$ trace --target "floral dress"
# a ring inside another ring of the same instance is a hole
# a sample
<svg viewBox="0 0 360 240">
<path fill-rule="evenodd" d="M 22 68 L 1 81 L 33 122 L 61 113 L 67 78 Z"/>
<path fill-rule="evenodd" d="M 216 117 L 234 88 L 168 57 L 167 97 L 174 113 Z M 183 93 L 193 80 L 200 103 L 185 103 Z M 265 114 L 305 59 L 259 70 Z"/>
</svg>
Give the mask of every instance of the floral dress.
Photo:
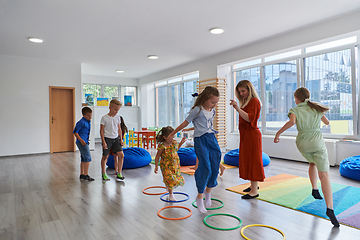
<svg viewBox="0 0 360 240">
<path fill-rule="evenodd" d="M 162 173 L 163 177 L 163 181 L 167 187 L 168 189 L 172 190 L 177 187 L 179 186 L 183 186 L 185 181 L 180 171 L 180 160 L 177 153 L 178 147 L 178 143 L 174 140 L 172 144 L 166 148 L 163 144 L 159 144 L 157 150 L 163 150 L 160 161 L 160 166 Z"/>
</svg>

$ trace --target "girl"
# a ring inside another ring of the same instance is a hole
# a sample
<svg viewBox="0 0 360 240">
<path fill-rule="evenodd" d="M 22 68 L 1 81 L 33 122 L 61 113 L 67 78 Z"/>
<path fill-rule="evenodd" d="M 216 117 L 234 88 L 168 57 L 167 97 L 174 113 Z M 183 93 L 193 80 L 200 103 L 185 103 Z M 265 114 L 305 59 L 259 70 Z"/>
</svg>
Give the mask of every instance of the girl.
<svg viewBox="0 0 360 240">
<path fill-rule="evenodd" d="M 274 143 L 278 143 L 279 141 L 280 134 L 296 124 L 298 132 L 296 140 L 296 144 L 299 151 L 310 164 L 309 167 L 309 175 L 312 187 L 312 194 L 315 199 L 322 199 L 317 187 L 317 178 L 316 167 L 321 183 L 321 185 L 327 207 L 326 214 L 330 219 L 335 228 L 340 226 L 335 216 L 333 209 L 333 202 L 331 185 L 329 175 L 329 164 L 326 146 L 320 129 L 320 120 L 326 125 L 329 125 L 329 121 L 324 114 L 329 108 L 318 103 L 310 101 L 310 93 L 308 89 L 304 87 L 300 87 L 294 92 L 294 97 L 297 107 L 290 109 L 288 116 L 291 119 L 275 134 Z"/>
<path fill-rule="evenodd" d="M 207 213 L 206 207 L 211 207 L 211 189 L 218 185 L 217 179 L 221 157 L 221 152 L 215 134 L 219 133 L 213 129 L 213 119 L 215 115 L 215 107 L 219 100 L 220 95 L 218 90 L 215 87 L 207 86 L 197 98 L 185 121 L 176 128 L 171 134 L 172 137 L 178 132 L 185 128 L 190 122 L 193 122 L 194 128 L 194 147 L 198 160 L 198 167 L 195 173 L 195 179 L 198 192 L 196 200 L 198 210 L 203 213 Z M 204 190 L 205 192 L 205 207 L 203 199 Z"/>
<path fill-rule="evenodd" d="M 179 186 L 184 186 L 184 179 L 180 171 L 180 161 L 177 152 L 181 145 L 185 142 L 186 138 L 183 138 L 179 144 L 173 139 L 173 134 L 171 137 L 170 134 L 175 130 L 169 126 L 161 129 L 156 137 L 157 143 L 159 144 L 157 150 L 158 150 L 155 159 L 155 168 L 154 172 L 157 173 L 158 171 L 158 163 L 161 156 L 160 165 L 161 171 L 163 176 L 163 180 L 169 192 L 169 200 L 172 201 L 176 201 L 176 200 L 173 194 L 173 189 Z"/>
<path fill-rule="evenodd" d="M 260 116 L 261 103 L 259 97 L 256 92 L 255 88 L 251 82 L 247 80 L 242 80 L 237 85 L 235 89 L 235 94 L 240 104 L 240 108 L 234 99 L 230 103 L 239 114 L 239 129 L 240 135 L 239 158 L 239 174 L 241 179 L 250 180 L 251 186 L 243 190 L 244 192 L 248 192 L 248 194 L 242 196 L 242 199 L 250 199 L 258 197 L 258 181 L 264 181 L 265 177 L 262 159 L 262 138 L 261 133 L 257 126 L 257 122 Z"/>
</svg>

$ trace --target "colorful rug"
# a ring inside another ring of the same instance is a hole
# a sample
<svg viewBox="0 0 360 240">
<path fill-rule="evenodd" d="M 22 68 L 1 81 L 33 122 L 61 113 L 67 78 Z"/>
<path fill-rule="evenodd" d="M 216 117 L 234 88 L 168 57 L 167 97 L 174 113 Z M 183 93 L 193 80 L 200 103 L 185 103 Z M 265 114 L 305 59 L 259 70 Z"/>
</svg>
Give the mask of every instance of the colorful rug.
<svg viewBox="0 0 360 240">
<path fill-rule="evenodd" d="M 264 182 L 259 182 L 259 195 L 258 199 L 307 213 L 324 218 L 328 219 L 325 213 L 326 209 L 325 199 L 317 200 L 313 198 L 311 194 L 312 190 L 310 182 L 310 179 L 286 174 L 280 174 L 272 177 L 266 178 Z M 332 184 L 334 206 L 334 210 L 339 222 L 355 228 L 360 229 L 360 188 L 333 183 Z M 236 192 L 244 195 L 243 189 L 249 187 L 249 183 L 228 188 L 225 190 Z M 319 185 L 319 191 L 323 197 L 323 194 Z"/>
<path fill-rule="evenodd" d="M 181 172 L 189 175 L 193 175 L 195 174 L 195 170 L 194 169 L 190 169 L 190 167 L 195 167 L 193 166 L 181 166 L 180 169 Z M 222 163 L 225 167 L 225 169 L 235 168 L 239 168 L 237 166 L 233 166 Z"/>
</svg>

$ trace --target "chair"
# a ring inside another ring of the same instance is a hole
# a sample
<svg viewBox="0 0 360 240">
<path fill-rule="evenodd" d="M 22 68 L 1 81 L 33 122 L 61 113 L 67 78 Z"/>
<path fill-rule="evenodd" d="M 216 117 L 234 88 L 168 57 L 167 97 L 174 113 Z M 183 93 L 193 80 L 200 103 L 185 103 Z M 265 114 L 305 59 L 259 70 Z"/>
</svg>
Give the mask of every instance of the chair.
<svg viewBox="0 0 360 240">
<path fill-rule="evenodd" d="M 138 137 L 134 132 L 134 130 L 129 130 L 129 147 L 138 147 L 138 144 L 141 148 L 142 144 L 142 138 L 139 138 L 139 145 L 137 141 L 138 141 Z"/>
</svg>

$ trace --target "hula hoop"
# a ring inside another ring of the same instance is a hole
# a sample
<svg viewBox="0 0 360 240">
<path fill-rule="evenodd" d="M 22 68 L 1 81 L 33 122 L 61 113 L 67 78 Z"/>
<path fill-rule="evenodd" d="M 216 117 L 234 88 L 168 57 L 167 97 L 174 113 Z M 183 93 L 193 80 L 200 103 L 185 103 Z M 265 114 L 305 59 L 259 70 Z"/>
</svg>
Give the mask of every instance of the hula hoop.
<svg viewBox="0 0 360 240">
<path fill-rule="evenodd" d="M 221 200 L 213 198 L 210 199 L 213 200 L 220 202 L 222 205 L 218 207 L 208 208 L 205 209 L 207 210 L 216 210 L 221 208 L 225 205 L 224 204 Z M 195 204 L 196 200 L 195 199 L 192 203 L 193 207 L 197 208 L 197 206 Z"/>
<path fill-rule="evenodd" d="M 190 210 L 189 208 L 182 206 L 167 206 L 162 208 L 157 212 L 157 213 L 159 217 L 167 220 L 180 220 L 185 219 L 191 216 L 192 214 L 191 208 Z M 162 215 L 159 213 L 163 210 L 168 208 L 181 208 L 185 209 L 189 211 L 189 215 L 183 217 L 177 218 L 170 218 L 162 216 Z"/>
<path fill-rule="evenodd" d="M 169 193 L 166 193 L 161 196 L 160 197 L 161 200 L 165 202 L 176 202 L 174 203 L 179 202 L 183 202 L 188 200 L 189 199 L 189 195 L 185 193 L 179 192 L 173 192 L 173 194 L 181 194 L 187 196 L 187 197 L 186 199 L 174 201 L 163 199 L 164 196 L 169 195 Z"/>
<path fill-rule="evenodd" d="M 273 229 L 277 231 L 282 234 L 283 238 L 283 240 L 286 240 L 286 237 L 284 233 L 280 230 L 274 227 L 266 225 L 260 224 L 250 224 L 252 225 L 248 225 L 244 227 L 241 229 L 241 233 L 242 237 L 246 239 L 247 240 L 251 240 L 251 239 L 245 236 L 243 232 L 246 228 L 253 227 L 265 227 Z"/>
<path fill-rule="evenodd" d="M 159 193 L 147 193 L 146 191 L 147 189 L 156 188 L 162 188 L 166 189 L 166 187 L 162 186 L 149 186 L 151 187 L 144 188 L 142 192 L 145 194 L 150 195 L 160 195 L 166 193 L 167 193 L 167 191 Z"/>
<path fill-rule="evenodd" d="M 218 230 L 233 230 L 239 228 L 242 224 L 242 220 L 238 217 L 230 214 L 222 213 L 214 213 L 216 214 L 212 214 L 205 217 L 204 220 L 203 219 L 205 225 L 211 228 Z M 220 228 L 209 225 L 206 221 L 207 219 L 208 218 L 212 216 L 216 216 L 214 215 L 220 215 L 229 216 L 234 218 L 238 220 L 239 221 L 239 225 L 235 227 L 227 228 Z"/>
</svg>

